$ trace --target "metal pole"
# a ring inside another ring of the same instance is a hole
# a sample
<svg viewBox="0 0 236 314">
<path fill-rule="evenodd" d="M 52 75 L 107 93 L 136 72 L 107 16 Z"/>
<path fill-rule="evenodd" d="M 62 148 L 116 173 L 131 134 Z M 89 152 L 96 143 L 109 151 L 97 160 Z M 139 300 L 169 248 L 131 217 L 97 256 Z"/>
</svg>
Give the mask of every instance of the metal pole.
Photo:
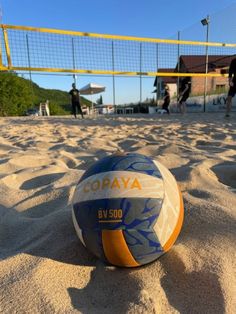
<svg viewBox="0 0 236 314">
<path fill-rule="evenodd" d="M 113 72 L 113 103 L 115 114 L 116 112 L 116 106 L 115 91 L 115 77 Z M 112 69 L 114 73 L 115 68 L 114 59 L 114 44 L 112 40 Z"/>
<path fill-rule="evenodd" d="M 0 38 L 0 66 L 1 68 L 3 64 L 2 55 L 2 41 Z M 0 29 L 0 32 L 2 32 L 2 29 Z"/>
<path fill-rule="evenodd" d="M 7 30 L 4 25 L 2 25 L 3 35 L 5 46 L 6 53 L 7 59 L 8 66 L 7 64 L 7 66 L 10 71 L 12 67 L 11 57 L 9 43 Z"/>
<path fill-rule="evenodd" d="M 0 24 L 3 24 L 3 15 L 2 4 L 0 1 Z"/>
<path fill-rule="evenodd" d="M 94 108 L 93 103 L 93 91 L 91 94 L 91 104 L 92 112 L 92 116 L 94 114 L 93 109 Z"/>
<path fill-rule="evenodd" d="M 178 52 L 177 52 L 178 54 L 177 59 L 178 57 L 177 62 L 177 69 L 179 74 L 180 72 L 180 45 L 178 42 Z M 180 82 L 180 78 L 178 75 L 177 82 L 177 101 L 178 103 L 179 95 L 179 90 Z M 178 41 L 180 41 L 180 31 L 178 31 Z"/>
<path fill-rule="evenodd" d="M 142 102 L 142 74 L 141 76 L 142 68 L 142 43 L 140 43 L 140 106 Z"/>
<path fill-rule="evenodd" d="M 74 40 L 72 37 L 72 52 L 73 66 L 74 71 L 75 69 L 75 51 L 74 44 Z M 76 85 L 76 76 L 74 73 L 73 76 L 75 87 Z"/>
<path fill-rule="evenodd" d="M 33 85 L 32 80 L 31 69 L 30 54 L 29 49 L 29 45 L 28 34 L 26 34 L 26 40 L 27 50 L 27 54 L 29 69 L 30 85 L 31 87 L 32 97 L 34 96 Z"/>
<path fill-rule="evenodd" d="M 209 33 L 209 22 L 210 24 L 209 14 L 207 17 L 207 23 L 206 40 L 206 44 L 207 42 L 206 49 L 206 61 L 205 74 L 209 73 L 208 72 L 208 49 Z M 207 89 L 207 85 L 208 83 L 207 76 L 205 76 L 204 93 L 204 112 L 206 112 L 206 105 Z"/>
<path fill-rule="evenodd" d="M 2 55 L 2 40 L 0 40 L 0 68 L 3 64 Z M 3 16 L 2 5 L 0 2 L 0 24 L 4 23 L 3 22 Z M 2 31 L 4 31 L 3 28 Z"/>
<path fill-rule="evenodd" d="M 26 38 L 27 48 L 27 54 L 29 69 L 29 74 L 31 83 L 32 83 L 32 79 L 31 72 L 30 68 L 31 68 L 30 58 L 29 47 L 28 34 L 26 34 Z"/>
<path fill-rule="evenodd" d="M 158 80 L 158 76 L 156 76 L 156 104 L 158 107 L 158 97 L 159 99 L 158 94 L 158 82 L 159 84 Z M 157 67 L 157 73 L 158 71 L 158 56 L 159 58 L 158 53 L 158 42 L 156 45 L 156 58 L 157 64 L 156 69 Z"/>
</svg>

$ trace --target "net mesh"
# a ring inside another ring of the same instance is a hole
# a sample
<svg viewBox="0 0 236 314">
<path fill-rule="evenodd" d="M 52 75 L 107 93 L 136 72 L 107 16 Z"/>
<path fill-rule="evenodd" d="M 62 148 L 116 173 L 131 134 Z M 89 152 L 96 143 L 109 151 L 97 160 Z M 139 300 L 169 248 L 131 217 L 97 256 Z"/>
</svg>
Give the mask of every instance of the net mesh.
<svg viewBox="0 0 236 314">
<path fill-rule="evenodd" d="M 209 56 L 209 59 L 213 59 L 215 65 L 220 59 L 221 68 L 229 66 L 230 59 L 226 57 L 236 55 L 236 45 L 218 44 L 209 43 L 207 47 L 204 42 L 188 42 L 152 39 L 143 38 L 143 39 L 126 38 L 117 36 L 100 35 L 96 37 L 91 34 L 87 34 L 81 35 L 74 32 L 66 34 L 48 31 L 32 30 L 25 28 L 18 28 L 3 26 L 1 34 L 2 60 L 2 66 L 13 70 L 19 68 L 27 70 L 35 70 L 49 72 L 54 71 L 61 72 L 65 71 L 74 72 L 78 71 L 90 73 L 133 75 L 147 75 L 154 76 L 164 68 L 166 73 L 171 68 L 170 72 L 181 73 L 185 71 L 190 73 L 199 73 L 205 76 L 206 58 L 206 52 Z M 183 68 L 177 66 L 181 56 L 191 56 L 195 58 L 193 67 Z M 208 72 L 215 69 L 209 67 Z M 2 34 L 7 32 L 7 37 Z M 6 51 L 9 46 L 9 52 Z M 8 63 L 10 58 L 11 64 Z"/>
</svg>

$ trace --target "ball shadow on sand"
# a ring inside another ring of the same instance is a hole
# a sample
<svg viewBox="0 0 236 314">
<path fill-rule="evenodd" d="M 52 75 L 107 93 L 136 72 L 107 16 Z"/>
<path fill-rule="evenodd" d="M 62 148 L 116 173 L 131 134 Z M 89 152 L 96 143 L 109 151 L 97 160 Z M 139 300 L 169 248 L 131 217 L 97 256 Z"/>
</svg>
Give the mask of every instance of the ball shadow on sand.
<svg viewBox="0 0 236 314">
<path fill-rule="evenodd" d="M 94 266 L 97 260 L 80 242 L 75 232 L 71 216 L 71 210 L 69 207 L 54 212 L 43 217 L 33 218 L 23 215 L 14 209 L 5 207 L 0 204 L 0 259 L 5 259 L 22 253 L 44 258 L 48 258 L 57 261 L 68 264 L 87 266 Z"/>
</svg>

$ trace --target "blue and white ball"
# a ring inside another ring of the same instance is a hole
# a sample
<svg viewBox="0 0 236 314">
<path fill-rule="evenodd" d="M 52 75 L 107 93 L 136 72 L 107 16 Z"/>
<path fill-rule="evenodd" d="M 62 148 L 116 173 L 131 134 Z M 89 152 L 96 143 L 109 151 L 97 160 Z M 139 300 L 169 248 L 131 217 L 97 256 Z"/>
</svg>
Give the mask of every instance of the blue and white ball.
<svg viewBox="0 0 236 314">
<path fill-rule="evenodd" d="M 72 215 L 76 231 L 82 243 L 95 255 L 108 263 L 119 266 L 134 267 L 146 264 L 153 261 L 169 250 L 179 235 L 183 221 L 184 210 L 182 196 L 175 179 L 168 169 L 158 162 L 144 155 L 133 153 L 115 154 L 99 160 L 86 171 L 79 181 L 74 194 Z"/>
</svg>

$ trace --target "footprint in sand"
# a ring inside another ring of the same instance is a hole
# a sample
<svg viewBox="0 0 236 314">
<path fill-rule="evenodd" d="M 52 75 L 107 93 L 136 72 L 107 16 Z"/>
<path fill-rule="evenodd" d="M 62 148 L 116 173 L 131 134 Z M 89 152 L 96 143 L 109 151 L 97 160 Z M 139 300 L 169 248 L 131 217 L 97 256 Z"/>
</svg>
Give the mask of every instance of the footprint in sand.
<svg viewBox="0 0 236 314">
<path fill-rule="evenodd" d="M 220 164 L 219 164 L 212 167 L 211 169 L 215 174 L 220 182 L 230 187 L 235 189 L 236 187 L 236 166 L 234 162 L 225 162 Z"/>
<path fill-rule="evenodd" d="M 188 193 L 193 196 L 197 198 L 204 199 L 209 199 L 211 196 L 211 194 L 205 191 L 197 189 L 191 189 L 193 190 L 188 190 Z"/>
<path fill-rule="evenodd" d="M 26 168 L 33 167 L 38 167 L 42 166 L 49 165 L 49 158 L 42 156 L 38 155 L 40 154 L 30 155 L 24 154 L 23 156 L 15 157 L 17 158 L 12 158 L 10 162 L 15 165 L 18 166 Z"/>
<path fill-rule="evenodd" d="M 126 139 L 128 140 L 124 140 L 120 141 L 119 146 L 120 148 L 124 150 L 133 151 L 137 149 L 137 145 L 139 144 L 139 141 L 130 139 Z"/>
<path fill-rule="evenodd" d="M 16 173 L 6 176 L 2 179 L 2 181 L 7 187 L 12 189 L 27 190 L 35 189 L 39 188 L 44 187 L 62 178 L 65 174 L 64 172 L 56 172 L 55 174 L 55 168 L 53 173 L 52 169 L 48 168 L 47 169 L 32 171 L 19 171 Z M 49 172 L 50 174 L 47 173 Z"/>
<path fill-rule="evenodd" d="M 56 173 L 52 174 L 47 174 L 39 176 L 36 177 L 25 181 L 20 187 L 20 189 L 25 190 L 35 189 L 41 187 L 48 185 L 60 179 L 64 176 L 64 173 Z"/>
<path fill-rule="evenodd" d="M 73 287 L 68 288 L 68 293 L 71 299 L 71 302 L 75 310 L 86 314 L 93 313 L 127 313 L 131 308 L 133 313 L 155 313 L 154 301 L 149 296 L 148 292 L 142 289 L 137 279 L 130 275 L 128 270 L 111 269 L 100 266 L 92 270 L 90 280 L 84 288 L 80 289 Z"/>
<path fill-rule="evenodd" d="M 4 164 L 8 162 L 10 158 L 5 158 L 0 160 L 0 165 Z"/>
<path fill-rule="evenodd" d="M 220 283 L 217 275 L 211 272 L 205 270 L 188 272 L 182 260 L 174 251 L 173 253 L 165 256 L 161 259 L 162 265 L 166 275 L 161 279 L 161 283 L 169 302 L 179 313 L 189 313 L 193 314 L 204 313 L 225 313 L 225 305 L 224 298 Z"/>
<path fill-rule="evenodd" d="M 65 155 L 58 158 L 69 168 L 72 169 L 74 169 L 78 163 L 75 158 L 71 157 L 73 156 L 67 156 Z"/>
</svg>

